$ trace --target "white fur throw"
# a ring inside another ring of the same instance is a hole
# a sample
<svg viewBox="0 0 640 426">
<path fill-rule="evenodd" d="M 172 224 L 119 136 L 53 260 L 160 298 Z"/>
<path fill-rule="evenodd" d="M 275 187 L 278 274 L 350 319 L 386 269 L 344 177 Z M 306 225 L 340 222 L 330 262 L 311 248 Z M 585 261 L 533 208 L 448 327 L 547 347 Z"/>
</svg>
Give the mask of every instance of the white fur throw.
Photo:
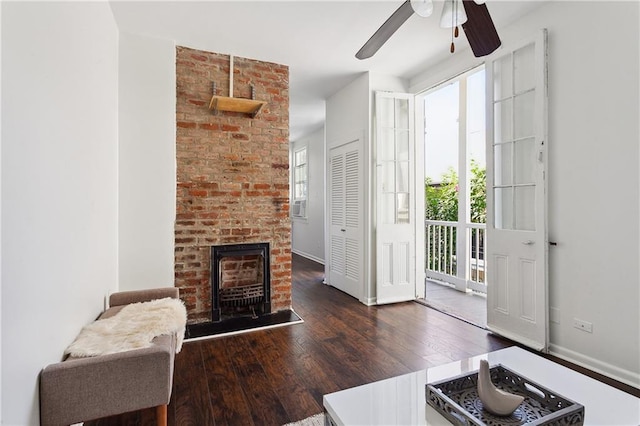
<svg viewBox="0 0 640 426">
<path fill-rule="evenodd" d="M 145 302 L 135 303 L 124 306 L 122 310 L 112 317 L 98 320 L 84 327 L 73 343 L 64 352 L 74 357 L 88 357 L 120 352 L 151 346 L 151 342 L 156 336 L 176 333 L 176 352 L 180 352 L 182 346 L 186 324 L 186 309 L 181 299 L 165 298 Z"/>
</svg>

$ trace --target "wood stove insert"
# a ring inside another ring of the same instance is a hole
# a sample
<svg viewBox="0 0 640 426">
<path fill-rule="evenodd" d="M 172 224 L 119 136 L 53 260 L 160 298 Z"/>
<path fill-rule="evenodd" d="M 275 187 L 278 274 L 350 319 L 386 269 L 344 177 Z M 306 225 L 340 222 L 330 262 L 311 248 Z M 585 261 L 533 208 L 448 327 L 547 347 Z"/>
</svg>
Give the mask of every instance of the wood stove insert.
<svg viewBox="0 0 640 426">
<path fill-rule="evenodd" d="M 261 314 L 271 314 L 270 291 L 270 278 L 269 243 L 251 243 L 245 244 L 211 246 L 211 276 L 212 298 L 212 322 L 218 322 L 235 315 L 241 315 L 250 311 L 253 318 L 257 318 L 256 310 Z"/>
</svg>

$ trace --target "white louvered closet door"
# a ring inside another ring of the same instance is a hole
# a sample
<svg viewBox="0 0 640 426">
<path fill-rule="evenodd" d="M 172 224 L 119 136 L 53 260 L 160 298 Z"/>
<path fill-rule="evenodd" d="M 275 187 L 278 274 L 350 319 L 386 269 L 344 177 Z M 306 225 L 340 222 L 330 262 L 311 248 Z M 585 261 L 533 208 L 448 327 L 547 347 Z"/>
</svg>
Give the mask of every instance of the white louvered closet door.
<svg viewBox="0 0 640 426">
<path fill-rule="evenodd" d="M 337 147 L 330 150 L 330 184 L 329 205 L 330 244 L 329 284 L 359 299 L 363 298 L 363 282 L 362 278 L 363 252 L 362 205 L 362 157 L 359 139 Z"/>
</svg>

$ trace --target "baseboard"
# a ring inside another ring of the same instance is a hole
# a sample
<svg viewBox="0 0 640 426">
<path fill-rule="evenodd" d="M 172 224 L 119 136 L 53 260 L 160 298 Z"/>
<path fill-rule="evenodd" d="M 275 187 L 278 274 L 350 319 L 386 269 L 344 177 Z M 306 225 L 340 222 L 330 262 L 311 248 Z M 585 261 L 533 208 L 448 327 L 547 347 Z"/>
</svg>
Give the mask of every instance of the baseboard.
<svg viewBox="0 0 640 426">
<path fill-rule="evenodd" d="M 373 306 L 377 304 L 377 299 L 374 297 L 369 297 L 367 298 L 363 298 L 359 301 L 362 303 L 367 306 Z"/>
<path fill-rule="evenodd" d="M 549 354 L 604 375 L 618 381 L 634 387 L 640 389 L 640 374 L 624 369 L 620 368 L 608 363 L 589 357 L 585 355 L 554 344 L 549 344 Z"/>
<path fill-rule="evenodd" d="M 320 264 L 324 265 L 325 263 L 324 259 L 319 258 L 313 255 L 297 250 L 292 249 L 292 253 L 306 258 Z"/>
</svg>

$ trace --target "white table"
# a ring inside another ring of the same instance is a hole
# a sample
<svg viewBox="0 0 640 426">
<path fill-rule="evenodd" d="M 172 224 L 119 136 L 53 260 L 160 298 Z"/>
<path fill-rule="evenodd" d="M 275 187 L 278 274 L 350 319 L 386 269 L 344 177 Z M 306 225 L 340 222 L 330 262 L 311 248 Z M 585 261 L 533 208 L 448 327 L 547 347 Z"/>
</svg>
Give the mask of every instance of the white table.
<svg viewBox="0 0 640 426">
<path fill-rule="evenodd" d="M 478 369 L 480 359 L 487 359 L 490 365 L 500 364 L 561 395 L 583 405 L 585 409 L 585 425 L 631 425 L 636 426 L 640 425 L 640 399 L 558 364 L 517 347 L 511 347 L 483 355 L 345 390 L 325 395 L 323 401 L 327 415 L 335 425 L 450 425 L 450 423 L 425 402 L 425 383 L 446 379 Z"/>
</svg>

